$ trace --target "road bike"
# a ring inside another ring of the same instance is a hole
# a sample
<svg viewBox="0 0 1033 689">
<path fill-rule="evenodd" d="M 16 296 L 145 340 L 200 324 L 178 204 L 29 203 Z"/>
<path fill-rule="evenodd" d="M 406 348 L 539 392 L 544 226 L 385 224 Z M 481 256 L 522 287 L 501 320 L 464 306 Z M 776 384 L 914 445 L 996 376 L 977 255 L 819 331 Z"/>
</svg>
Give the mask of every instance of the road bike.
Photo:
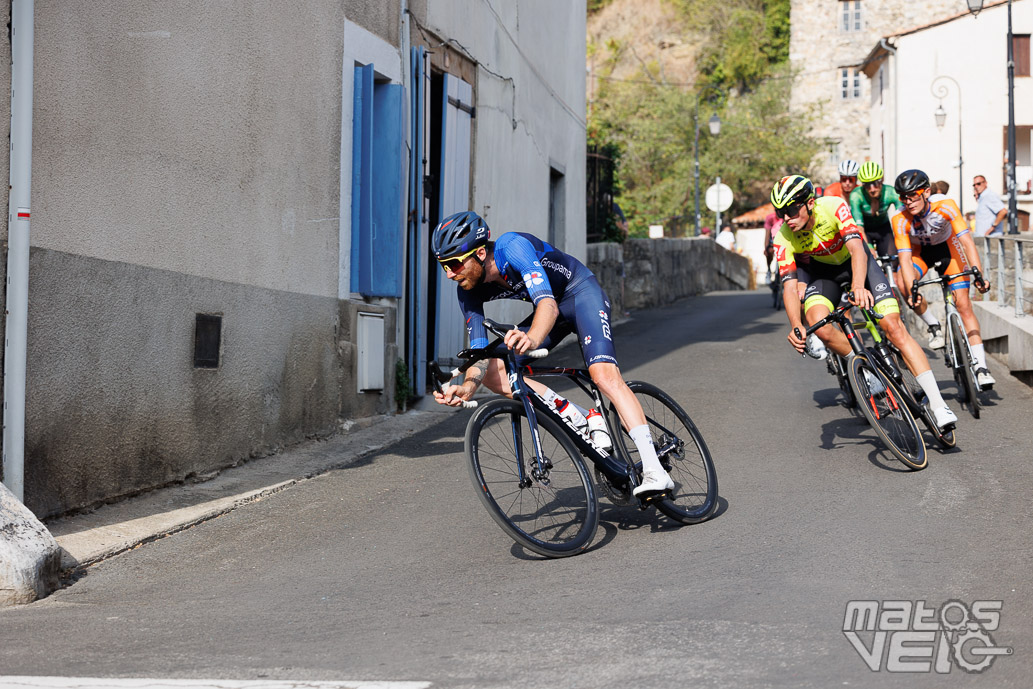
<svg viewBox="0 0 1033 689">
<path fill-rule="evenodd" d="M 882 317 L 868 309 L 859 309 L 864 320 L 852 324 L 856 327 L 864 327 L 870 334 L 874 343 L 868 350 L 874 355 L 871 360 L 893 381 L 903 394 L 902 398 L 912 416 L 922 421 L 939 445 L 946 450 L 956 446 L 955 428 L 951 427 L 942 430 L 937 426 L 935 416 L 923 389 L 907 365 L 902 354 L 894 344 L 885 339 L 877 323 Z"/>
<path fill-rule="evenodd" d="M 971 276 L 978 285 L 984 281 L 979 270 L 973 267 L 955 274 L 927 277 L 912 284 L 911 297 L 914 304 L 919 294 L 919 287 L 932 284 L 939 284 L 943 294 L 946 312 L 946 344 L 944 362 L 951 370 L 959 389 L 959 401 L 968 407 L 973 417 L 978 419 L 980 415 L 980 404 L 978 396 L 980 389 L 976 377 L 976 364 L 962 319 L 949 284 L 953 280 L 960 277 Z"/>
<path fill-rule="evenodd" d="M 912 470 L 924 469 L 928 462 L 927 450 L 922 435 L 901 391 L 876 362 L 878 355 L 868 348 L 856 331 L 849 314 L 852 305 L 846 302 L 808 328 L 805 335 L 810 335 L 827 324 L 835 323 L 843 330 L 853 351 L 853 356 L 847 357 L 842 362 L 855 400 L 876 433 L 894 456 Z M 797 329 L 796 336 L 804 339 Z"/>
<path fill-rule="evenodd" d="M 599 488 L 615 505 L 637 505 L 643 510 L 653 507 L 683 525 L 699 523 L 712 517 L 718 506 L 718 483 L 712 456 L 700 432 L 682 407 L 658 387 L 639 381 L 627 381 L 643 409 L 660 462 L 676 484 L 672 491 L 633 496 L 632 490 L 640 484 L 642 470 L 636 446 L 627 433 L 613 404 L 604 399 L 585 368 L 542 368 L 519 364 L 517 355 L 501 340 L 514 327 L 485 319 L 485 327 L 499 338 L 484 348 L 464 350 L 457 355 L 465 363 L 450 371 L 444 371 L 435 363 L 430 364 L 431 376 L 437 390 L 478 361 L 496 358 L 503 360 L 513 398 L 495 398 L 481 405 L 475 401 L 463 402 L 465 408 L 477 408 L 466 426 L 465 449 L 470 475 L 479 498 L 493 519 L 517 544 L 546 557 L 563 557 L 578 554 L 590 545 L 598 526 L 599 512 L 596 490 L 584 458 L 592 463 Z M 569 380 L 587 394 L 601 414 L 613 446 L 608 450 L 596 445 L 585 430 L 577 428 L 528 385 L 526 380 L 552 377 Z M 548 354 L 542 348 L 524 355 L 536 359 Z"/>
</svg>

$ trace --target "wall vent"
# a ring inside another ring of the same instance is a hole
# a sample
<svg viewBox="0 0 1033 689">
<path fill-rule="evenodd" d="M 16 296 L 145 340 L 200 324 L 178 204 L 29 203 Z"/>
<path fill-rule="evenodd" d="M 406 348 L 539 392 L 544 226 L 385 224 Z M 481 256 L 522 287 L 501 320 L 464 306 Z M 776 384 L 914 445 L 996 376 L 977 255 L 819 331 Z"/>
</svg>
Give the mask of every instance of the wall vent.
<svg viewBox="0 0 1033 689">
<path fill-rule="evenodd" d="M 221 331 L 222 316 L 215 314 L 204 314 L 198 313 L 195 320 L 194 357 L 194 368 L 214 369 L 220 366 Z"/>
</svg>

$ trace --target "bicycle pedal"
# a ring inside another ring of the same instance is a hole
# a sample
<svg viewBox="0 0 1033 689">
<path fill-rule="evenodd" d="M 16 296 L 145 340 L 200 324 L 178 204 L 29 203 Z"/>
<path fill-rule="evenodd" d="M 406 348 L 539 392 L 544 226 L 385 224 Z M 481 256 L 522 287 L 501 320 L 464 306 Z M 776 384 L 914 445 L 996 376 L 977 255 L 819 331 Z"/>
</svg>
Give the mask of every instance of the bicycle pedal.
<svg viewBox="0 0 1033 689">
<path fill-rule="evenodd" d="M 655 503 L 673 495 L 673 490 L 665 490 L 663 491 L 652 491 L 641 494 L 637 496 L 640 501 L 640 509 L 644 511 L 655 504 Z"/>
</svg>

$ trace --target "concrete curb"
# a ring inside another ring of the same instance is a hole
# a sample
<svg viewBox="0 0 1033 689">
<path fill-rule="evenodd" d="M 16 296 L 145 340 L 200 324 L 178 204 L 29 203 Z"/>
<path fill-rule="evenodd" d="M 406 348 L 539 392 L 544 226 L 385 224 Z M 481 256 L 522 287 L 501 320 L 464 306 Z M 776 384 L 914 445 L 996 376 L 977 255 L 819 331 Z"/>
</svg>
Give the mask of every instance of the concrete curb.
<svg viewBox="0 0 1033 689">
<path fill-rule="evenodd" d="M 57 519 L 47 525 L 61 550 L 60 568 L 66 571 L 83 568 L 146 543 L 183 530 L 327 472 L 348 466 L 394 443 L 440 423 L 443 416 L 457 411 L 440 407 L 425 411 L 414 410 L 404 414 L 378 417 L 345 423 L 341 432 L 327 439 L 308 441 L 274 455 L 254 460 L 223 471 L 204 481 L 173 486 L 101 507 L 91 512 Z"/>
<path fill-rule="evenodd" d="M 47 529 L 4 485 L 0 483 L 0 608 L 32 602 L 49 594 L 58 587 L 61 553 L 58 544 Z"/>
</svg>

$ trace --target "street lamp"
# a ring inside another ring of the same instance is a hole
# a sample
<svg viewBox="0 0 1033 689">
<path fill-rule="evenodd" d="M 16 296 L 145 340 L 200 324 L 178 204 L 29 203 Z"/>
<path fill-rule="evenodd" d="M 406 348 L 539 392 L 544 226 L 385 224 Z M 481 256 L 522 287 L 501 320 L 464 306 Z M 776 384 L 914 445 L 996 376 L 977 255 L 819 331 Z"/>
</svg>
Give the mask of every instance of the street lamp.
<svg viewBox="0 0 1033 689">
<path fill-rule="evenodd" d="M 694 157 L 695 210 L 695 235 L 699 236 L 701 232 L 701 221 L 700 202 L 699 181 L 700 169 L 698 148 L 699 150 L 699 135 L 700 131 L 699 120 L 699 109 L 700 93 L 696 93 L 696 97 L 694 114 L 695 132 Z M 708 121 L 709 129 L 712 135 L 716 136 L 720 133 L 721 121 L 715 112 Z M 704 91 L 714 90 L 712 86 L 710 89 L 704 89 Z"/>
<path fill-rule="evenodd" d="M 1007 169 L 1007 186 L 1009 194 L 1009 234 L 1018 234 L 1017 219 L 1017 191 L 1015 175 L 1016 146 L 1014 104 L 1014 43 L 1012 25 L 1012 0 L 1008 0 L 1007 59 L 1008 93 L 1008 127 L 1007 132 L 1008 146 Z M 975 16 L 983 8 L 984 0 L 966 0 L 970 12 Z"/>
<path fill-rule="evenodd" d="M 962 142 L 962 96 L 960 87 L 957 81 L 949 76 L 942 75 L 934 78 L 930 85 L 931 94 L 941 100 L 934 114 L 936 126 L 941 129 L 946 122 L 947 114 L 942 105 L 942 99 L 949 94 L 949 90 L 944 82 L 952 82 L 958 97 L 958 156 L 957 166 L 959 171 L 959 210 L 964 214 L 964 188 Z"/>
</svg>

